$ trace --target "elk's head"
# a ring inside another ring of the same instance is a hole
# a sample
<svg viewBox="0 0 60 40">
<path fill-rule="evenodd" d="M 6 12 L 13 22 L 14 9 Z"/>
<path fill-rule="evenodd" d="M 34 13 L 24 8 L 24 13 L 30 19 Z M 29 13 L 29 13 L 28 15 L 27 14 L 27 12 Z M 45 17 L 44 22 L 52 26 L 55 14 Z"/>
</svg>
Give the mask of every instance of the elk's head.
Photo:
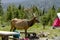
<svg viewBox="0 0 60 40">
<path fill-rule="evenodd" d="M 35 14 L 33 14 L 34 18 L 33 18 L 35 23 L 39 23 L 39 21 Z"/>
<path fill-rule="evenodd" d="M 38 21 L 37 17 L 34 17 L 34 21 L 35 23 L 39 23 L 39 19 Z"/>
</svg>

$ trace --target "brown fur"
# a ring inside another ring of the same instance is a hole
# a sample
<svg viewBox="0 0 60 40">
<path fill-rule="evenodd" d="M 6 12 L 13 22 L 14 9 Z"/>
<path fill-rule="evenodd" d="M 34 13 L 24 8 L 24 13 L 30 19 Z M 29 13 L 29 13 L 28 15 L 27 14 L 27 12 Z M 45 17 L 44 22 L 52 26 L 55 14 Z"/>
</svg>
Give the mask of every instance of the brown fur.
<svg viewBox="0 0 60 40">
<path fill-rule="evenodd" d="M 21 30 L 23 29 L 26 30 L 30 27 L 37 22 L 39 22 L 36 18 L 35 16 L 33 19 L 29 20 L 23 19 L 19 19 L 15 18 L 11 20 L 11 27 L 10 31 L 11 31 L 15 28 Z"/>
<path fill-rule="evenodd" d="M 23 28 L 25 31 L 25 37 L 27 37 L 27 29 L 33 25 L 37 22 L 39 22 L 36 18 L 35 16 L 33 19 L 29 20 L 23 19 L 19 19 L 15 18 L 11 20 L 11 27 L 10 31 L 14 31 L 16 29 L 22 30 Z"/>
</svg>

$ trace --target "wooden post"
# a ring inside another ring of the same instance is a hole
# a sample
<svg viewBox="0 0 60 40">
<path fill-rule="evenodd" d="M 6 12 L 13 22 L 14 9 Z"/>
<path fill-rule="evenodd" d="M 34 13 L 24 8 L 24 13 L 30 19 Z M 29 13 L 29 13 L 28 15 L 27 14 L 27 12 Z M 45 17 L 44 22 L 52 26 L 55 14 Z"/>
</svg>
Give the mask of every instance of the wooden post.
<svg viewBox="0 0 60 40">
<path fill-rule="evenodd" d="M 13 38 L 13 40 L 18 40 L 18 38 Z"/>
<path fill-rule="evenodd" d="M 8 36 L 4 36 L 3 35 L 2 40 L 8 40 Z"/>
</svg>

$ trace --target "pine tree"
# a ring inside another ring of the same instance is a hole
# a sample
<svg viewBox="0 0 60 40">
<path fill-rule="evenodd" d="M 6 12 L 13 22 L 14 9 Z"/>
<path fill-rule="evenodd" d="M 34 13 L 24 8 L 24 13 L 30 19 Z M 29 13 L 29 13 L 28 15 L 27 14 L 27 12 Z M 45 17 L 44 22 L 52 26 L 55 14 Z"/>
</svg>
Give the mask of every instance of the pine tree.
<svg viewBox="0 0 60 40">
<path fill-rule="evenodd" d="M 49 20 L 49 25 L 52 25 L 53 22 L 56 17 L 57 13 L 56 15 L 56 10 L 54 4 L 51 9 L 48 10 L 47 15 L 47 16 Z"/>
<path fill-rule="evenodd" d="M 0 16 L 4 15 L 3 14 L 3 10 L 1 0 L 0 1 Z"/>
<path fill-rule="evenodd" d="M 2 21 L 3 17 L 3 10 L 1 0 L 0 1 L 0 20 L 2 25 L 2 23 L 3 19 Z"/>
<path fill-rule="evenodd" d="M 58 8 L 57 12 L 60 13 L 60 8 Z"/>
</svg>

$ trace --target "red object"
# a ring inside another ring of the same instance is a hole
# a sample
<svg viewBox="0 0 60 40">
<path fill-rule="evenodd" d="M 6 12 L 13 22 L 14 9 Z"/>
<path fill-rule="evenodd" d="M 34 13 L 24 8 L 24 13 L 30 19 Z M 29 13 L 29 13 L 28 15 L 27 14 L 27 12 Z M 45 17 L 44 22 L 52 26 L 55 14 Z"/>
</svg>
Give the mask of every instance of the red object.
<svg viewBox="0 0 60 40">
<path fill-rule="evenodd" d="M 60 26 L 60 22 L 59 18 L 56 18 L 54 21 L 52 26 L 55 27 L 59 27 Z"/>
<path fill-rule="evenodd" d="M 29 38 L 24 38 L 24 40 L 29 40 Z"/>
</svg>

